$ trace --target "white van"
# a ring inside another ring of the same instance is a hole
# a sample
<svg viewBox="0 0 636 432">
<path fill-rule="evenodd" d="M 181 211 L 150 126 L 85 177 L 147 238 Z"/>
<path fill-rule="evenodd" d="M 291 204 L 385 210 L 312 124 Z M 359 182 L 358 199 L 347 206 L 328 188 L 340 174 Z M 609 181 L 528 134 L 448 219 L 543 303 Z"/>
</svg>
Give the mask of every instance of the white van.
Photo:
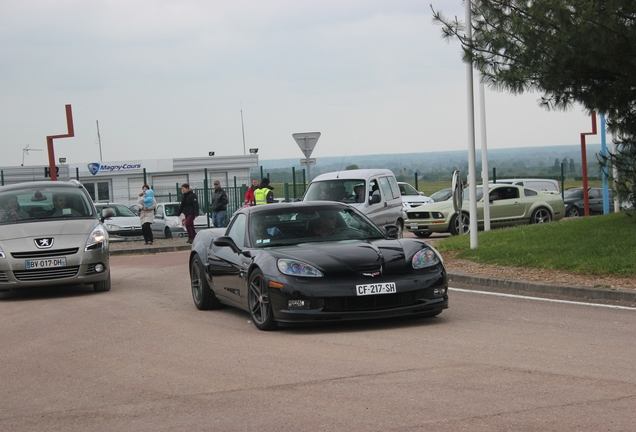
<svg viewBox="0 0 636 432">
<path fill-rule="evenodd" d="M 398 226 L 400 238 L 404 227 L 402 199 L 398 183 L 393 173 L 387 169 L 359 169 L 341 171 L 322 174 L 312 180 L 303 196 L 302 201 L 315 201 L 326 200 L 344 202 L 354 206 L 368 217 L 380 228 L 390 225 Z"/>
<path fill-rule="evenodd" d="M 551 179 L 544 179 L 520 178 L 516 179 L 497 179 L 495 183 L 502 184 L 509 184 L 518 185 L 530 188 L 538 191 L 551 192 L 555 192 L 559 194 L 560 190 L 558 181 Z M 492 179 L 489 183 L 493 183 Z"/>
</svg>

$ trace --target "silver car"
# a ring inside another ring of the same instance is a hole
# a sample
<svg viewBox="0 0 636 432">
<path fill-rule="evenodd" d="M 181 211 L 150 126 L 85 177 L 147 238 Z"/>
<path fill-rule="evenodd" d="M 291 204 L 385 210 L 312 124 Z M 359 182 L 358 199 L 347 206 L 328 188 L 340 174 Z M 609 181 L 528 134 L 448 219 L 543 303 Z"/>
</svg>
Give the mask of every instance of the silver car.
<svg viewBox="0 0 636 432">
<path fill-rule="evenodd" d="M 183 217 L 178 212 L 180 206 L 180 202 L 170 202 L 166 203 L 158 203 L 155 212 L 154 221 L 151 227 L 153 235 L 166 238 L 181 237 L 187 236 L 187 232 L 185 228 L 182 224 Z M 196 231 L 209 228 L 208 224 L 207 215 L 200 209 L 198 218 L 196 216 L 194 223 Z"/>
<path fill-rule="evenodd" d="M 103 223 L 109 234 L 110 241 L 132 241 L 143 240 L 143 234 L 139 216 L 135 215 L 132 210 L 122 204 L 112 203 L 95 203 L 99 218 L 102 218 L 102 209 L 109 208 L 113 209 L 114 216 L 103 219 Z"/>
<path fill-rule="evenodd" d="M 0 291 L 9 291 L 15 289 L 75 284 L 92 284 L 95 291 L 108 291 L 111 287 L 108 244 L 109 238 L 87 191 L 79 182 L 73 180 L 69 182 L 55 181 L 45 181 L 15 184 L 0 187 Z M 104 216 L 112 215 L 112 210 L 104 210 Z"/>
</svg>

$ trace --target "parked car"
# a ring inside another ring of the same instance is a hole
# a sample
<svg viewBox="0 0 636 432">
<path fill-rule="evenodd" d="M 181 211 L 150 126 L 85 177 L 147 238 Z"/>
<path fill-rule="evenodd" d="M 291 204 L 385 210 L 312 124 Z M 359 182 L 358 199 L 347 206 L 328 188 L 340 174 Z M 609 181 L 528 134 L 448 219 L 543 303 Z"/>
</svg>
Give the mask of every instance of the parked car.
<svg viewBox="0 0 636 432">
<path fill-rule="evenodd" d="M 542 223 L 559 220 L 564 217 L 565 207 L 560 195 L 547 192 L 540 192 L 523 186 L 494 184 L 489 186 L 490 224 L 492 228 L 516 225 Z M 464 191 L 464 199 L 461 213 L 456 215 L 452 201 L 437 202 L 418 207 L 407 212 L 407 219 L 405 223 L 407 230 L 421 237 L 427 237 L 434 233 L 442 233 L 447 232 L 453 235 L 469 232 L 469 209 L 470 191 L 467 187 Z M 477 189 L 477 207 L 478 227 L 483 229 L 483 189 L 480 185 Z"/>
<path fill-rule="evenodd" d="M 122 204 L 112 203 L 96 203 L 95 206 L 99 216 L 101 219 L 103 209 L 108 208 L 113 209 L 113 216 L 102 219 L 107 230 L 111 241 L 132 241 L 143 240 L 143 235 L 139 217 L 132 212 L 129 208 Z"/>
<path fill-rule="evenodd" d="M 560 192 L 559 184 L 557 180 L 552 179 L 532 178 L 513 178 L 511 179 L 497 179 L 496 182 L 498 184 L 510 184 L 522 186 L 540 191 L 549 192 Z M 488 183 L 494 183 L 492 180 Z"/>
<path fill-rule="evenodd" d="M 254 325 L 261 330 L 272 330 L 280 323 L 312 323 L 419 315 L 436 316 L 448 307 L 447 276 L 441 257 L 435 249 L 423 241 L 414 238 L 397 240 L 398 230 L 395 225 L 381 229 L 354 207 L 342 203 L 312 201 L 247 207 L 235 213 L 228 227 L 203 230 L 195 237 L 189 262 L 192 295 L 196 307 L 201 310 L 213 309 L 225 304 L 247 311 Z"/>
<path fill-rule="evenodd" d="M 167 203 L 158 203 L 155 212 L 154 221 L 151 225 L 153 235 L 166 238 L 181 237 L 187 236 L 187 232 L 182 224 L 183 216 L 177 213 L 180 206 L 180 202 L 169 202 Z M 208 228 L 208 219 L 206 214 L 200 208 L 199 215 L 194 219 L 195 230 L 199 230 Z M 210 219 L 210 224 L 213 222 Z"/>
<path fill-rule="evenodd" d="M 444 188 L 430 195 L 430 198 L 435 202 L 439 202 L 448 200 L 452 198 L 452 188 Z"/>
<path fill-rule="evenodd" d="M 87 191 L 77 180 L 68 181 L 44 181 L 14 184 L 0 187 L 0 291 L 8 291 L 16 289 L 76 284 L 90 284 L 95 291 L 108 291 L 111 287 L 109 260 L 108 233 L 100 221 L 97 212 Z M 112 210 L 106 210 L 103 217 L 110 217 Z"/>
<path fill-rule="evenodd" d="M 323 201 L 328 200 L 349 203 L 370 218 L 378 227 L 382 228 L 388 225 L 395 225 L 399 227 L 401 237 L 404 226 L 403 204 L 398 183 L 393 173 L 387 169 L 360 169 L 340 171 L 322 174 L 313 179 L 302 197 L 302 201 Z"/>
<path fill-rule="evenodd" d="M 405 211 L 417 206 L 434 202 L 431 198 L 424 195 L 424 193 L 420 192 L 408 183 L 404 182 L 398 182 L 398 186 L 400 190 L 403 206 Z"/>
<path fill-rule="evenodd" d="M 584 188 L 570 188 L 565 190 L 563 199 L 566 207 L 565 211 L 566 217 L 573 217 L 582 216 L 585 214 L 584 207 Z M 590 214 L 603 214 L 603 188 L 588 188 L 588 198 Z M 610 212 L 614 212 L 614 205 L 613 192 L 609 189 L 609 208 Z"/>
<path fill-rule="evenodd" d="M 140 212 L 140 209 L 138 205 L 136 204 L 134 204 L 128 207 L 135 215 L 139 216 Z"/>
</svg>

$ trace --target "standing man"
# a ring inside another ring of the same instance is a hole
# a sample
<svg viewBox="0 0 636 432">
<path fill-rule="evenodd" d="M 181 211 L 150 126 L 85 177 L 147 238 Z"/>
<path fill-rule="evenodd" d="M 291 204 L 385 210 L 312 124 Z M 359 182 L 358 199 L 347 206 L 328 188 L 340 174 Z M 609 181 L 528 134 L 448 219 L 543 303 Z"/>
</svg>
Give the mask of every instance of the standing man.
<svg viewBox="0 0 636 432">
<path fill-rule="evenodd" d="M 274 188 L 270 186 L 270 180 L 266 177 L 262 179 L 259 188 L 254 191 L 255 201 L 255 205 L 261 205 L 275 202 L 274 201 L 273 193 L 272 191 Z"/>
<path fill-rule="evenodd" d="M 252 184 L 248 189 L 245 195 L 244 205 L 248 205 L 252 206 L 255 205 L 255 197 L 254 193 L 257 188 L 258 190 L 259 184 L 259 183 L 257 179 L 253 179 Z"/>
<path fill-rule="evenodd" d="M 181 184 L 181 189 L 183 196 L 178 212 L 179 215 L 184 214 L 185 217 L 181 224 L 186 228 L 188 235 L 187 243 L 191 245 L 196 234 L 194 226 L 194 220 L 199 213 L 199 205 L 197 196 L 190 187 L 188 183 Z"/>
<path fill-rule="evenodd" d="M 226 192 L 221 188 L 219 181 L 214 181 L 214 191 L 213 198 L 211 206 L 212 212 L 212 218 L 214 227 L 225 227 L 225 220 L 227 209 L 227 205 L 229 202 Z"/>
</svg>

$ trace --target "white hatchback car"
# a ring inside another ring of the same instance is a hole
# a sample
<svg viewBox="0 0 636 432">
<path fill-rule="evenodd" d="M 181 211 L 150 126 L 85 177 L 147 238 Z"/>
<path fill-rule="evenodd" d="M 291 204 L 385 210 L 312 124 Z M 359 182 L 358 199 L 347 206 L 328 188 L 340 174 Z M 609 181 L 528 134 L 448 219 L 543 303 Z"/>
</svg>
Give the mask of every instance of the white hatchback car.
<svg viewBox="0 0 636 432">
<path fill-rule="evenodd" d="M 89 284 L 97 291 L 109 291 L 111 287 L 109 260 L 109 238 L 87 191 L 78 181 L 73 180 L 69 182 L 57 181 L 44 181 L 14 184 L 0 187 L 0 292 L 24 288 L 47 287 L 58 285 Z M 106 209 L 103 213 L 104 217 L 113 216 L 112 209 Z"/>
<path fill-rule="evenodd" d="M 398 182 L 399 187 L 402 199 L 403 206 L 405 211 L 407 211 L 415 207 L 434 202 L 434 200 L 420 192 L 416 189 L 411 184 L 404 182 Z"/>
</svg>

